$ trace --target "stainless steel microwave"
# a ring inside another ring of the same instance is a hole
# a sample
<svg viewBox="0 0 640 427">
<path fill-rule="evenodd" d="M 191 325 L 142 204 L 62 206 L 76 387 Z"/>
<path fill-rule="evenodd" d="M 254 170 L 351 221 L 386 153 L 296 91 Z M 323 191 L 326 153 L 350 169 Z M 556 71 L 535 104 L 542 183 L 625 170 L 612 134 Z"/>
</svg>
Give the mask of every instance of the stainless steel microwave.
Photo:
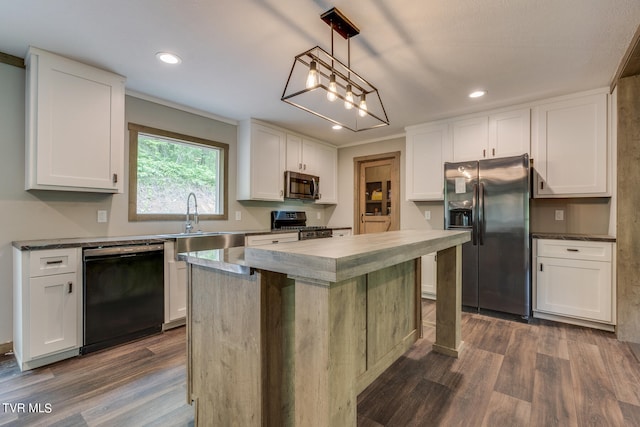
<svg viewBox="0 0 640 427">
<path fill-rule="evenodd" d="M 319 177 L 311 175 L 290 171 L 285 171 L 285 192 L 284 197 L 288 199 L 309 200 L 316 200 L 320 198 L 319 187 Z"/>
</svg>

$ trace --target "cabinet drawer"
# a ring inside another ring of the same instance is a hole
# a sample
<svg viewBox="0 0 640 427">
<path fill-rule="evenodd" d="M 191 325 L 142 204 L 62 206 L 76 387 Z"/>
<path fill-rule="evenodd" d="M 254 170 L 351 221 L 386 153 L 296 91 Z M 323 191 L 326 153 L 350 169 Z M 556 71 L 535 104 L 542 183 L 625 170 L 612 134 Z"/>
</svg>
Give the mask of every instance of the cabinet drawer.
<svg viewBox="0 0 640 427">
<path fill-rule="evenodd" d="M 294 233 L 275 233 L 262 235 L 248 236 L 246 238 L 246 246 L 256 246 L 277 243 L 289 242 L 298 240 L 298 232 Z"/>
<path fill-rule="evenodd" d="M 70 248 L 68 249 L 62 249 L 42 250 L 32 251 L 30 255 L 30 277 L 36 277 L 74 272 L 77 270 L 78 256 L 78 248 Z"/>
<path fill-rule="evenodd" d="M 608 242 L 580 241 L 543 239 L 538 239 L 537 248 L 537 256 L 542 257 L 563 258 L 581 260 L 606 261 L 611 261 L 612 251 L 612 244 Z"/>
</svg>

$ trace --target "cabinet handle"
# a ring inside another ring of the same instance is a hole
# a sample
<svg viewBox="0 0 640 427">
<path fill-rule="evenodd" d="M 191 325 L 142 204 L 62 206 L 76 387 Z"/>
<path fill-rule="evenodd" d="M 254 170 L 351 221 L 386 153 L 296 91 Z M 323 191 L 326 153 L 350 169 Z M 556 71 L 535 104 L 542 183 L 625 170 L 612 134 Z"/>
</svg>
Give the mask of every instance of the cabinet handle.
<svg viewBox="0 0 640 427">
<path fill-rule="evenodd" d="M 544 183 L 542 180 L 540 183 L 540 189 L 543 190 L 544 188 Z"/>
<path fill-rule="evenodd" d="M 68 282 L 68 292 L 70 295 L 73 291 L 73 284 L 72 282 Z"/>
<path fill-rule="evenodd" d="M 496 157 L 495 156 L 495 148 L 492 148 L 492 156 Z"/>
<path fill-rule="evenodd" d="M 113 175 L 113 178 L 112 179 L 114 184 L 116 184 L 118 181 L 118 176 L 115 172 Z"/>
<path fill-rule="evenodd" d="M 299 163 L 299 170 L 302 170 L 303 166 L 303 164 L 301 163 Z"/>
<path fill-rule="evenodd" d="M 61 260 L 57 260 L 53 261 L 47 261 L 46 263 L 47 265 L 51 265 L 62 264 L 63 261 Z"/>
<path fill-rule="evenodd" d="M 279 240 L 272 240 L 273 245 L 274 244 L 279 243 Z"/>
<path fill-rule="evenodd" d="M 579 252 L 579 249 L 569 248 L 565 249 L 570 252 Z"/>
<path fill-rule="evenodd" d="M 303 170 L 306 170 L 306 164 L 303 164 Z"/>
<path fill-rule="evenodd" d="M 361 213 L 361 223 L 364 223 L 364 215 L 365 214 Z"/>
<path fill-rule="evenodd" d="M 544 264 L 540 263 L 540 271 L 543 272 L 543 265 Z"/>
<path fill-rule="evenodd" d="M 282 190 L 280 190 L 280 196 L 282 197 L 284 193 L 284 191 Z"/>
<path fill-rule="evenodd" d="M 483 149 L 483 158 L 487 157 L 486 156 L 486 149 Z"/>
</svg>

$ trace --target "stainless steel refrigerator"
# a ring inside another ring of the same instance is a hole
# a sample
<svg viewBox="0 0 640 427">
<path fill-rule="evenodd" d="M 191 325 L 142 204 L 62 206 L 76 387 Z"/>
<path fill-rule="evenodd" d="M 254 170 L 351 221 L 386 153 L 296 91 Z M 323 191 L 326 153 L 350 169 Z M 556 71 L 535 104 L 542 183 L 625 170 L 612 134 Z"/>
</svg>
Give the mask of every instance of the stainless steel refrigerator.
<svg viewBox="0 0 640 427">
<path fill-rule="evenodd" d="M 462 250 L 462 306 L 514 314 L 528 320 L 531 310 L 529 217 L 530 184 L 529 177 L 529 159 L 527 154 L 521 156 L 457 163 L 445 163 L 445 229 L 469 229 L 473 235 L 471 241 L 464 244 Z"/>
</svg>

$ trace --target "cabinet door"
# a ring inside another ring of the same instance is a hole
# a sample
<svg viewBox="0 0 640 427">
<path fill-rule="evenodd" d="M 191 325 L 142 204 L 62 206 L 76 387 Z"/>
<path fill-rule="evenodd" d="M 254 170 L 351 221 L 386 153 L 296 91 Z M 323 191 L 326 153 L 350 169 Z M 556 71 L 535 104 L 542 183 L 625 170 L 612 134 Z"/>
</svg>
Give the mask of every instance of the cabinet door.
<svg viewBox="0 0 640 427">
<path fill-rule="evenodd" d="M 32 358 L 67 349 L 78 347 L 78 302 L 81 283 L 78 283 L 76 273 L 67 273 L 55 275 L 38 277 L 30 279 L 29 319 L 30 353 L 28 357 Z"/>
<path fill-rule="evenodd" d="M 38 49 L 31 48 L 28 57 L 27 98 L 27 189 L 55 189 L 81 191 L 122 192 L 124 136 L 124 78 Z"/>
<path fill-rule="evenodd" d="M 251 147 L 251 193 L 252 199 L 282 201 L 284 194 L 284 179 L 286 148 L 285 133 L 262 125 L 252 124 Z"/>
<path fill-rule="evenodd" d="M 299 237 L 297 231 L 292 233 L 275 233 L 259 235 L 254 235 L 246 236 L 245 241 L 245 246 L 260 246 L 265 245 L 298 241 Z"/>
<path fill-rule="evenodd" d="M 426 200 L 443 200 L 444 178 L 444 163 L 450 160 L 450 149 L 448 129 L 447 123 L 407 129 L 406 138 L 406 165 L 405 169 L 406 177 L 406 199 L 415 201 Z"/>
<path fill-rule="evenodd" d="M 168 263 L 170 285 L 168 299 L 169 297 L 169 310 L 167 322 L 178 320 L 186 317 L 187 287 L 187 266 L 185 261 L 170 260 Z"/>
<path fill-rule="evenodd" d="M 436 252 L 431 254 L 428 254 L 421 257 L 421 286 L 422 296 L 432 299 L 436 299 L 437 279 L 437 273 Z"/>
<path fill-rule="evenodd" d="M 475 118 L 457 121 L 453 122 L 451 126 L 453 154 L 453 161 L 457 162 L 477 160 L 489 157 L 487 152 L 488 130 L 488 117 Z"/>
<path fill-rule="evenodd" d="M 321 204 L 333 204 L 337 203 L 337 148 L 327 145 L 317 143 L 314 147 L 314 159 L 313 166 L 309 166 L 313 175 L 317 175 L 320 179 L 320 198 L 315 202 Z M 307 165 L 312 165 L 310 160 Z M 306 151 L 302 151 L 304 152 L 306 161 Z"/>
<path fill-rule="evenodd" d="M 578 317 L 591 320 L 611 322 L 612 315 L 611 263 L 557 258 L 537 257 L 536 286 L 537 310 L 555 314 Z"/>
<path fill-rule="evenodd" d="M 292 171 L 296 171 L 303 172 L 302 153 L 303 147 L 302 142 L 302 138 L 296 135 L 288 134 L 286 136 L 286 170 Z"/>
<path fill-rule="evenodd" d="M 534 126 L 536 130 L 533 142 L 534 167 L 537 172 L 534 195 L 538 197 L 589 196 L 608 196 L 608 172 L 609 158 L 607 136 L 607 93 L 601 93 L 540 105 L 534 109 Z"/>
<path fill-rule="evenodd" d="M 489 118 L 489 140 L 487 157 L 503 157 L 516 156 L 530 153 L 530 111 L 528 108 L 519 110 L 506 112 L 492 115 Z"/>
</svg>

